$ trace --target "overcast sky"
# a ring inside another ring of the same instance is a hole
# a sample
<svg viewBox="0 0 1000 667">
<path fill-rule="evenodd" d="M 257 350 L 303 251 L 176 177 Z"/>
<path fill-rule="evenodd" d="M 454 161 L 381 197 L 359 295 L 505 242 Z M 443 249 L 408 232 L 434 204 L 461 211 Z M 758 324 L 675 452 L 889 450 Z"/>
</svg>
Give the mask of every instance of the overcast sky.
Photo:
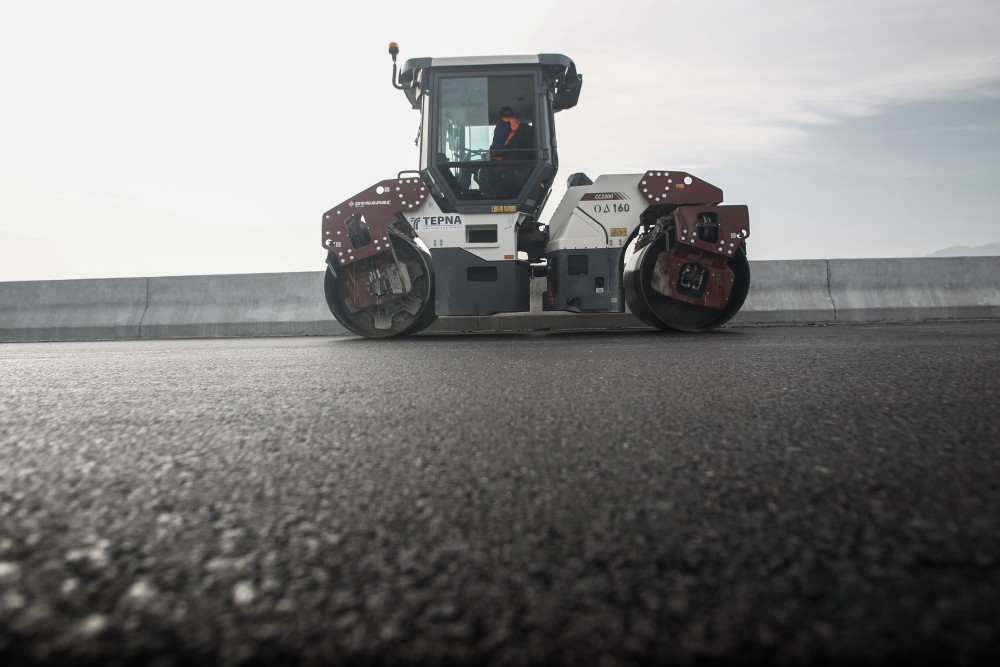
<svg viewBox="0 0 1000 667">
<path fill-rule="evenodd" d="M 924 256 L 944 247 L 1000 242 L 1000 3 L 996 0 L 701 0 L 638 2 L 536 0 L 518 5 L 457 2 L 183 1 L 2 1 L 0 11 L 0 280 L 9 280 L 323 270 L 319 217 L 326 209 L 398 171 L 417 167 L 417 114 L 391 85 L 387 42 L 396 40 L 404 58 L 561 52 L 574 59 L 585 80 L 579 106 L 557 115 L 562 184 L 571 173 L 633 173 L 651 168 L 690 171 L 722 188 L 727 202 L 749 204 L 751 215 L 750 259 Z M 554 212 L 560 186 L 541 219 Z M 498 8 L 520 6 L 508 17 Z"/>
</svg>

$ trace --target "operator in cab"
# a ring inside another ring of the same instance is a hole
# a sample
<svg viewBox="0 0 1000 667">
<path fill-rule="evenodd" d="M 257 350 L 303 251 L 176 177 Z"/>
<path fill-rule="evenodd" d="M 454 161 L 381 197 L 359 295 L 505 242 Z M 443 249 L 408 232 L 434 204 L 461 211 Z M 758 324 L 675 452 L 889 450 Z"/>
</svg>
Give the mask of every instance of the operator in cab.
<svg viewBox="0 0 1000 667">
<path fill-rule="evenodd" d="M 520 122 L 515 115 L 513 109 L 508 106 L 504 106 L 499 109 L 498 116 L 498 121 L 495 127 L 493 141 L 490 147 L 491 160 L 503 160 L 505 156 L 506 151 L 504 150 L 517 134 Z"/>
</svg>

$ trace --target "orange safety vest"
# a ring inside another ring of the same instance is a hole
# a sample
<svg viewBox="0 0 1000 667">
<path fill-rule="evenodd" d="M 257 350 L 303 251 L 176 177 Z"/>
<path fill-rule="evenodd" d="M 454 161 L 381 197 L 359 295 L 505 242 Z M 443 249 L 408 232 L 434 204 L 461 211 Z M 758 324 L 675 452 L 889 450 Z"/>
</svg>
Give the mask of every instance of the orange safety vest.
<svg viewBox="0 0 1000 667">
<path fill-rule="evenodd" d="M 505 121 L 509 123 L 511 127 L 511 130 L 504 142 L 505 147 L 513 139 L 517 132 L 520 124 L 518 120 L 511 116 L 506 117 L 501 117 L 499 121 Z M 493 160 L 503 160 L 504 156 L 495 156 Z"/>
<path fill-rule="evenodd" d="M 508 122 L 511 126 L 511 131 L 505 141 L 505 145 L 509 143 L 516 134 L 518 130 L 519 126 L 519 122 L 516 118 L 512 117 L 502 117 L 500 120 Z"/>
</svg>

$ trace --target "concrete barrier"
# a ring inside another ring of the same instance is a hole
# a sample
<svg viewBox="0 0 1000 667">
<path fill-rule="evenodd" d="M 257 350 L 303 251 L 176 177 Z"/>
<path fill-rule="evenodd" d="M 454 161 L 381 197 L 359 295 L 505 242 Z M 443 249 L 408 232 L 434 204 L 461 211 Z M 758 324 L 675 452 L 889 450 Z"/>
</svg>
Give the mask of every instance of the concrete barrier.
<svg viewBox="0 0 1000 667">
<path fill-rule="evenodd" d="M 783 260 L 750 262 L 751 287 L 747 300 L 738 314 L 731 320 L 731 324 L 815 323 L 832 322 L 836 320 L 835 311 L 828 287 L 828 269 L 826 260 Z"/>
<path fill-rule="evenodd" d="M 334 319 L 326 305 L 323 294 L 324 271 L 260 274 L 246 274 L 150 278 L 148 308 L 141 327 L 141 338 L 229 337 L 234 336 L 331 335 L 347 333 L 345 329 Z"/>
<path fill-rule="evenodd" d="M 28 341 L 247 336 L 337 335 L 347 333 L 331 315 L 323 297 L 323 271 L 290 273 L 18 282 L 0 283 L 0 342 Z M 1000 318 L 1000 257 L 955 258 L 751 261 L 751 288 L 747 303 L 729 325 Z M 427 331 L 438 332 L 644 328 L 631 314 L 547 313 L 540 311 L 544 279 L 532 281 L 532 312 L 472 317 L 441 317 Z"/>
<path fill-rule="evenodd" d="M 1000 317 L 1000 257 L 960 257 L 956 258 L 890 259 L 851 259 L 829 260 L 830 291 L 839 322 L 892 321 L 913 321 L 937 319 L 976 319 Z"/>
<path fill-rule="evenodd" d="M 0 282 L 0 342 L 103 340 L 138 338 L 140 324 L 146 305 L 148 278 L 123 278 L 44 281 Z"/>
</svg>

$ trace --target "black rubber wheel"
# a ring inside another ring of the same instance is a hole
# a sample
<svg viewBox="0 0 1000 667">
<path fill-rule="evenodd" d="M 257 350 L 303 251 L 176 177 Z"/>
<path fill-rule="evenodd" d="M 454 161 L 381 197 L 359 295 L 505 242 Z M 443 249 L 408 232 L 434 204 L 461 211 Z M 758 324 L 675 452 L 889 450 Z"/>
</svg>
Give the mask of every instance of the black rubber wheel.
<svg viewBox="0 0 1000 667">
<path fill-rule="evenodd" d="M 388 300 L 374 307 L 356 308 L 348 294 L 346 272 L 341 270 L 335 278 L 328 266 L 324 285 L 327 304 L 335 318 L 349 331 L 368 338 L 384 338 L 408 335 L 419 332 L 435 321 L 436 317 L 434 298 L 434 277 L 431 259 L 429 253 L 401 235 L 393 233 L 390 238 L 397 261 L 405 265 L 411 284 L 410 292 Z"/>
<path fill-rule="evenodd" d="M 726 264 L 734 274 L 735 280 L 729 301 L 723 310 L 700 307 L 668 297 L 653 290 L 651 286 L 651 280 L 658 256 L 666 249 L 666 236 L 661 236 L 633 254 L 624 271 L 623 280 L 626 303 L 633 314 L 641 321 L 648 325 L 666 330 L 689 332 L 707 331 L 718 327 L 728 321 L 740 310 L 748 294 L 750 281 L 749 266 L 744 249 L 741 245 L 737 253 Z"/>
</svg>

